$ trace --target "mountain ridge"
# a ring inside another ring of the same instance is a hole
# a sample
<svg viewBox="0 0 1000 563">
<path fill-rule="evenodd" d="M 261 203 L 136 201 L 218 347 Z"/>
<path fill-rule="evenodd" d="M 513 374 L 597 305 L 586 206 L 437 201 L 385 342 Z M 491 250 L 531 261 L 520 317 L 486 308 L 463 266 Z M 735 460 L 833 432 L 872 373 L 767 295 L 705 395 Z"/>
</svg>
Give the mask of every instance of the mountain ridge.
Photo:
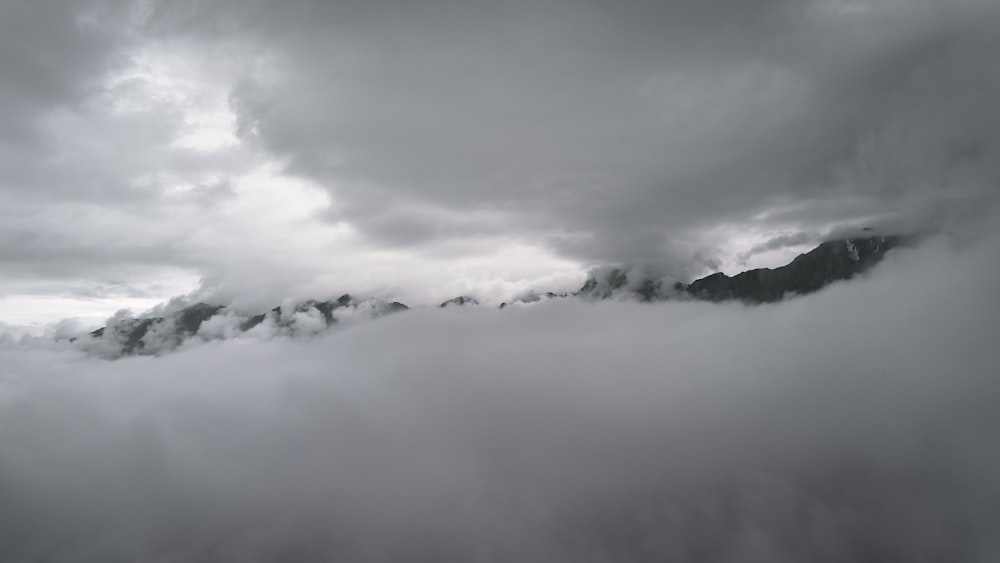
<svg viewBox="0 0 1000 563">
<path fill-rule="evenodd" d="M 877 236 L 860 238 L 843 238 L 826 241 L 781 267 L 751 269 L 732 276 L 717 272 L 685 284 L 672 284 L 620 268 L 613 268 L 591 274 L 580 289 L 573 293 L 531 292 L 499 306 L 501 310 L 513 305 L 535 303 L 543 299 L 574 298 L 590 301 L 613 299 L 632 299 L 644 302 L 675 300 L 696 300 L 713 302 L 738 301 L 748 304 L 774 303 L 789 297 L 813 293 L 834 282 L 848 280 L 876 266 L 888 251 L 898 246 L 904 239 L 899 236 Z M 166 314 L 134 317 L 121 312 L 109 320 L 108 324 L 77 340 L 84 349 L 110 358 L 133 355 L 153 355 L 172 350 L 198 334 L 209 339 L 216 335 L 222 338 L 255 330 L 265 324 L 271 330 L 291 335 L 319 332 L 339 323 L 342 317 L 373 318 L 407 310 L 408 306 L 400 302 L 375 299 L 359 300 L 348 293 L 334 299 L 319 301 L 313 299 L 290 305 L 275 307 L 264 313 L 241 315 L 224 306 L 197 302 Z M 479 306 L 479 301 L 472 296 L 464 295 L 443 301 L 438 307 Z"/>
<path fill-rule="evenodd" d="M 836 281 L 848 280 L 866 271 L 880 261 L 886 252 L 899 245 L 902 239 L 897 236 L 839 239 L 824 242 L 810 252 L 797 256 L 789 264 L 776 268 L 762 268 L 745 271 L 731 277 L 719 272 L 699 279 L 680 288 L 694 298 L 715 302 L 733 299 L 751 303 L 768 303 L 782 300 L 787 295 L 803 295 L 815 292 Z"/>
</svg>

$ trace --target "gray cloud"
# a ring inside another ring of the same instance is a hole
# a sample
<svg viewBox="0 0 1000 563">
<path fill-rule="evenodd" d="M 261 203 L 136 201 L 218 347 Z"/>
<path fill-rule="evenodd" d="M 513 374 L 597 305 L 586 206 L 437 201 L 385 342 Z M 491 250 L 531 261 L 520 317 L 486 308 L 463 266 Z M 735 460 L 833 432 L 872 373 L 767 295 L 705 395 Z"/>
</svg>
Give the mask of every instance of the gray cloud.
<svg viewBox="0 0 1000 563">
<path fill-rule="evenodd" d="M 40 4 L 9 3 L 4 5 L 0 25 L 0 68 L 4 69 L 5 79 L 0 87 L 0 115 L 4 125 L 2 136 L 5 143 L 20 145 L 31 141 L 42 142 L 37 138 L 35 120 L 52 106 L 74 106 L 89 89 L 101 87 L 93 80 L 106 71 L 125 31 L 120 15 L 128 3 L 108 1 L 82 3 L 57 0 Z"/>
<path fill-rule="evenodd" d="M 80 357 L 68 350 L 0 343 L 0 553 L 5 560 L 95 561 L 125 559 L 248 561 L 331 559 L 467 561 L 473 559 L 572 561 L 848 561 L 871 560 L 990 561 L 998 555 L 996 511 L 1000 506 L 995 367 L 999 359 L 993 340 L 1000 258 L 995 240 L 969 246 L 934 240 L 921 249 L 894 253 L 870 278 L 832 287 L 810 298 L 761 308 L 684 302 L 650 306 L 554 302 L 508 311 L 456 308 L 413 311 L 307 341 L 214 342 L 163 357 L 104 362 Z"/>
<path fill-rule="evenodd" d="M 0 266 L 4 274 L 0 294 L 28 291 L 48 293 L 50 287 L 74 287 L 84 292 L 126 279 L 142 284 L 168 270 L 195 266 L 188 240 L 227 195 L 227 176 L 246 164 L 245 158 L 230 154 L 213 154 L 210 159 L 175 144 L 182 127 L 181 103 L 166 96 L 155 70 L 143 69 L 142 52 L 149 42 L 138 34 L 142 25 L 139 3 L 100 0 L 83 2 L 6 3 L 0 7 L 0 70 L 5 78 L 0 85 L 0 163 Z"/>
<path fill-rule="evenodd" d="M 757 236 L 747 250 L 760 253 L 847 229 L 948 231 L 916 250 L 894 252 L 871 276 L 777 306 L 544 302 L 510 310 L 421 310 L 299 340 L 281 336 L 195 343 L 167 357 L 101 362 L 8 323 L 0 321 L 0 560 L 246 560 L 845 561 L 885 560 L 992 561 L 999 555 L 996 381 L 997 190 L 1000 173 L 997 5 L 990 0 L 850 0 L 603 3 L 565 0 L 521 2 L 116 1 L 0 3 L 0 296 L 30 293 L 50 309 L 49 298 L 141 297 L 164 292 L 178 268 L 206 276 L 204 288 L 250 309 L 273 298 L 243 287 L 281 294 L 450 282 L 459 292 L 529 290 L 536 279 L 571 279 L 521 265 L 556 251 L 582 265 L 629 261 L 678 278 L 718 264 L 728 236 Z M 210 130 L 224 139 L 207 152 L 180 143 L 204 119 L 218 119 Z M 484 254 L 491 244 L 513 248 L 495 262 L 449 261 Z M 70 321 L 48 327 L 48 336 L 77 335 L 86 325 Z M 219 317 L 204 338 L 222 338 L 239 317 Z M 504 280 L 479 273 L 508 265 Z M 235 115 L 214 115 L 220 98 Z M 322 326 L 314 315 L 295 330 Z"/>
<path fill-rule="evenodd" d="M 672 2 L 556 0 L 502 2 L 322 2 L 93 0 L 1 6 L 0 105 L 0 262 L 9 278 L 48 284 L 150 283 L 150 272 L 169 270 L 241 287 L 249 277 L 265 285 L 324 283 L 399 288 L 420 261 L 439 276 L 419 276 L 424 287 L 497 292 L 494 277 L 516 292 L 606 263 L 629 263 L 690 279 L 775 236 L 808 233 L 817 237 L 862 225 L 904 231 L 960 230 L 995 206 L 1000 164 L 994 99 L 1000 98 L 995 1 L 972 0 L 954 2 L 855 0 Z M 531 275 L 463 277 L 471 261 L 492 259 L 497 273 L 515 259 L 496 257 L 513 247 L 540 264 Z"/>
<path fill-rule="evenodd" d="M 930 201 L 965 169 L 979 183 L 996 181 L 995 124 L 989 101 L 1000 88 L 995 66 L 995 9 L 986 2 L 963 2 L 943 8 L 932 3 L 744 2 L 696 9 L 685 3 L 621 3 L 612 8 L 567 1 L 489 7 L 441 2 L 378 6 L 300 2 L 287 6 L 257 5 L 235 15 L 247 35 L 264 37 L 275 62 L 266 74 L 249 75 L 232 91 L 245 135 L 289 162 L 289 170 L 326 184 L 334 199 L 333 214 L 386 241 L 428 242 L 454 234 L 414 228 L 412 218 L 424 213 L 426 223 L 436 223 L 440 210 L 500 213 L 511 232 L 529 233 L 578 259 L 601 261 L 664 259 L 676 242 L 722 221 L 758 229 L 752 218 L 764 211 L 797 205 L 795 212 L 782 217 L 787 226 L 806 228 L 821 220 L 823 229 L 871 215 L 947 209 L 949 202 Z M 861 197 L 867 216 L 837 203 Z M 399 213 L 411 221 L 384 220 Z"/>
</svg>

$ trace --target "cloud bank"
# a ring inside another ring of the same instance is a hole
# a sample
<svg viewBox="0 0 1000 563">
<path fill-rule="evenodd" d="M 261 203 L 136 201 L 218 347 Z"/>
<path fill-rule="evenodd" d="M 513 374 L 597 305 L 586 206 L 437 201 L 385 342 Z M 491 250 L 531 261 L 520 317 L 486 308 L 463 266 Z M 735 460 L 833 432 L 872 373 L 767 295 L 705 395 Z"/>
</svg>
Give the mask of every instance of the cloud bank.
<svg viewBox="0 0 1000 563">
<path fill-rule="evenodd" d="M 0 167 L 0 297 L 5 322 L 66 317 L 45 301 L 73 299 L 69 307 L 89 316 L 95 303 L 104 303 L 103 318 L 130 299 L 147 299 L 145 306 L 203 285 L 269 293 L 274 300 L 314 285 L 352 293 L 376 292 L 416 305 L 473 293 L 499 301 L 536 288 L 571 289 L 595 266 L 628 264 L 662 270 L 685 282 L 720 267 L 728 271 L 783 262 L 842 227 L 880 227 L 889 231 L 948 231 L 995 207 L 1000 167 L 1000 119 L 993 105 L 1000 96 L 998 6 L 994 0 L 726 0 L 699 7 L 689 2 L 628 0 L 609 5 L 588 0 L 378 2 L 86 0 L 0 5 Z"/>
<path fill-rule="evenodd" d="M 1000 429 L 995 332 L 1000 258 L 995 238 L 975 243 L 938 238 L 915 250 L 894 252 L 866 278 L 836 285 L 808 298 L 759 307 L 691 302 L 655 304 L 552 302 L 501 311 L 455 307 L 417 310 L 306 339 L 214 341 L 167 356 L 104 362 L 67 348 L 0 344 L 0 560 L 92 561 L 131 560 L 184 561 L 393 560 L 474 561 L 994 561 L 1000 554 L 1000 460 L 995 447 Z"/>
<path fill-rule="evenodd" d="M 300 0 L 290 9 L 262 3 L 239 11 L 194 7 L 188 18 L 234 19 L 246 35 L 270 39 L 272 63 L 267 72 L 245 74 L 230 98 L 244 138 L 287 160 L 289 172 L 318 181 L 331 195 L 330 219 L 349 221 L 371 238 L 389 246 L 434 245 L 456 238 L 490 238 L 517 232 L 584 263 L 673 262 L 681 268 L 697 250 L 716 254 L 727 241 L 714 230 L 726 226 L 746 236 L 778 239 L 811 230 L 825 232 L 853 221 L 904 222 L 925 227 L 930 215 L 949 215 L 992 195 L 998 174 L 997 121 L 991 107 L 998 94 L 996 5 L 967 0 L 944 8 L 934 2 L 750 1 L 691 8 L 690 3 L 629 1 L 607 8 L 580 1 L 512 2 L 501 7 L 461 2 L 394 3 L 379 9 Z M 153 27 L 178 29 L 176 8 L 164 8 Z M 215 26 L 195 36 L 213 38 Z"/>
</svg>

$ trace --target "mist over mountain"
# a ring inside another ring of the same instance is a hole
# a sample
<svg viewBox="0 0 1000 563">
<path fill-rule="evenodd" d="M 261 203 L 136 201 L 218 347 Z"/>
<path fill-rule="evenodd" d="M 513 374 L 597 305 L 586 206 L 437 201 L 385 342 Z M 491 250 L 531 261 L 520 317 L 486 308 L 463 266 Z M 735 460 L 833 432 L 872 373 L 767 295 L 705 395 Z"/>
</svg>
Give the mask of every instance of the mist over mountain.
<svg viewBox="0 0 1000 563">
<path fill-rule="evenodd" d="M 998 237 L 972 243 L 938 237 L 913 248 L 895 248 L 863 275 L 807 296 L 756 307 L 739 300 L 542 299 L 530 306 L 419 308 L 331 331 L 319 309 L 281 308 L 247 331 L 316 327 L 312 336 L 287 338 L 278 332 L 184 344 L 168 355 L 124 357 L 110 363 L 63 342 L 0 342 L 0 560 L 9 561 L 96 562 L 134 560 L 235 562 L 324 561 L 671 561 L 692 562 L 910 561 L 987 563 L 1000 555 L 1000 475 L 996 321 L 1000 317 Z M 363 304 L 331 308 L 337 327 Z M 842 240 L 824 251 L 854 261 Z M 199 334 L 227 317 L 215 314 L 199 326 Z M 171 318 L 197 320 L 190 311 Z M 223 331 L 245 320 L 227 319 Z"/>
<path fill-rule="evenodd" d="M 750 304 L 762 304 L 815 292 L 834 282 L 848 280 L 874 266 L 903 239 L 897 236 L 877 236 L 864 238 L 850 238 L 827 241 L 783 267 L 751 270 L 731 277 L 719 272 L 684 285 L 680 283 L 668 284 L 663 280 L 650 277 L 638 269 L 604 268 L 592 274 L 581 288 L 573 293 L 531 292 L 500 304 L 498 308 L 537 303 L 544 299 L 581 299 L 587 301 L 614 299 L 646 302 L 693 299 L 717 302 L 735 300 Z M 210 305 L 199 302 L 187 306 L 184 299 L 135 318 L 124 310 L 111 319 L 106 326 L 74 339 L 74 343 L 83 350 L 108 358 L 130 355 L 153 355 L 171 351 L 192 338 L 198 341 L 236 337 L 244 333 L 267 333 L 294 336 L 314 335 L 345 320 L 353 322 L 408 310 L 405 304 L 377 299 L 358 300 L 347 293 L 334 300 L 308 300 L 286 304 L 262 313 L 242 314 L 221 305 Z M 481 305 L 475 297 L 459 296 L 440 303 L 439 308 Z"/>
<path fill-rule="evenodd" d="M 1000 3 L 996 0 L 282 0 L 50 0 L 0 2 L 0 563 L 396 563 L 662 563 L 995 563 L 1000 560 L 1000 110 Z"/>
</svg>

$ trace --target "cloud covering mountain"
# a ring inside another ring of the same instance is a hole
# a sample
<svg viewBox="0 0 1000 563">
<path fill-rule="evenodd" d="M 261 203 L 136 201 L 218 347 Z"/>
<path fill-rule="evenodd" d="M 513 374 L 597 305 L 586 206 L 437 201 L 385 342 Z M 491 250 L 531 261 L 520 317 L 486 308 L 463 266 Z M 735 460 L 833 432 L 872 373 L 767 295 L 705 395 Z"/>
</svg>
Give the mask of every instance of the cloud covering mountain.
<svg viewBox="0 0 1000 563">
<path fill-rule="evenodd" d="M 997 331 L 1000 278 L 1000 5 L 994 0 L 619 0 L 379 0 L 49 0 L 0 4 L 0 561 L 93 562 L 399 561 L 974 562 L 1000 561 L 1000 427 Z M 919 235 L 914 246 L 857 243 L 868 228 L 872 236 Z M 121 309 L 150 310 L 148 316 L 116 315 L 98 336 L 70 341 Z M 435 306 L 458 295 L 508 307 Z M 367 322 L 395 301 L 422 306 Z M 594 299 L 544 299 L 581 290 Z M 647 304 L 615 297 L 652 296 Z"/>
<path fill-rule="evenodd" d="M 936 239 L 904 252 L 892 253 L 870 275 L 800 299 L 759 307 L 691 301 L 656 303 L 556 300 L 503 312 L 481 307 L 425 308 L 305 339 L 220 339 L 157 358 L 137 357 L 111 362 L 90 358 L 65 345 L 27 346 L 7 342 L 0 353 L 0 559 L 15 561 L 201 560 L 212 561 L 362 560 L 731 561 L 875 560 L 992 561 L 1000 553 L 998 428 L 995 330 L 1000 257 L 995 238 L 977 242 Z"/>
<path fill-rule="evenodd" d="M 404 303 L 373 298 L 360 300 L 348 294 L 329 300 L 286 300 L 282 305 L 260 313 L 241 311 L 238 307 L 207 303 L 196 299 L 218 303 L 219 295 L 180 296 L 137 316 L 128 310 L 120 310 L 102 327 L 92 331 L 83 331 L 68 318 L 47 330 L 47 337 L 68 340 L 82 350 L 109 359 L 129 355 L 156 355 L 172 351 L 179 347 L 209 340 L 239 337 L 259 338 L 263 335 L 310 336 L 330 328 L 408 310 Z M 770 303 L 810 294 L 838 281 L 849 280 L 868 271 L 904 240 L 899 235 L 830 240 L 780 268 L 751 270 L 731 277 L 719 272 L 686 284 L 657 277 L 642 269 L 596 268 L 580 289 L 572 293 L 539 292 L 531 291 L 499 304 L 501 310 L 511 306 L 539 303 L 543 299 L 581 299 L 587 301 L 611 299 L 647 302 L 695 299 L 713 301 L 735 300 L 749 304 Z M 472 296 L 460 296 L 442 302 L 438 307 L 477 306 L 481 303 Z"/>
</svg>

